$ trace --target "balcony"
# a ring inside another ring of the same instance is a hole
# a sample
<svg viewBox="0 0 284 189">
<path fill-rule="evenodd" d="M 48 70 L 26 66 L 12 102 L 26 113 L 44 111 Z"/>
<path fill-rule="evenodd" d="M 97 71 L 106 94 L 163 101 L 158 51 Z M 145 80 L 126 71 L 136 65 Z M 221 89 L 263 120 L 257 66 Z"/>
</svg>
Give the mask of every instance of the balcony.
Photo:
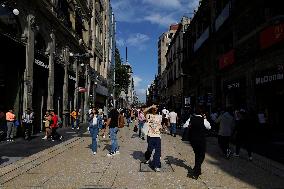
<svg viewBox="0 0 284 189">
<path fill-rule="evenodd" d="M 205 30 L 197 40 L 194 45 L 194 52 L 196 52 L 202 45 L 209 37 L 209 28 L 208 26 Z"/>
<path fill-rule="evenodd" d="M 96 19 L 101 30 L 103 30 L 103 19 L 100 12 L 100 8 L 96 5 L 95 12 Z"/>
<path fill-rule="evenodd" d="M 215 30 L 218 31 L 219 29 L 223 24 L 230 16 L 231 6 L 232 8 L 232 3 L 230 0 L 225 7 L 215 21 Z"/>
<path fill-rule="evenodd" d="M 98 52 L 102 59 L 103 53 L 103 47 L 99 41 L 98 38 L 95 38 L 95 48 L 97 52 Z"/>
</svg>

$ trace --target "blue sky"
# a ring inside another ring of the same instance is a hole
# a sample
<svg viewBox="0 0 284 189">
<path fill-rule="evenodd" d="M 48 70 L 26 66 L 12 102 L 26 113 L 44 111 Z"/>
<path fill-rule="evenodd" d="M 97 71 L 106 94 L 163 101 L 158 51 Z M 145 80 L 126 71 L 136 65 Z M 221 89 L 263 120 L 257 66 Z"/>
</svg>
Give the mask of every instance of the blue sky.
<svg viewBox="0 0 284 189">
<path fill-rule="evenodd" d="M 157 71 L 157 63 L 158 59 L 157 50 L 157 44 L 159 36 L 164 32 L 168 30 L 169 26 L 180 21 L 182 16 L 187 16 L 192 17 L 192 11 L 197 8 L 199 0 L 113 0 L 111 1 L 117 24 L 117 32 L 116 36 L 117 40 L 117 44 L 124 62 L 125 60 L 125 48 L 128 47 L 128 62 L 132 65 L 135 85 L 135 90 L 141 102 L 145 102 L 145 95 L 147 87 L 153 80 Z"/>
</svg>

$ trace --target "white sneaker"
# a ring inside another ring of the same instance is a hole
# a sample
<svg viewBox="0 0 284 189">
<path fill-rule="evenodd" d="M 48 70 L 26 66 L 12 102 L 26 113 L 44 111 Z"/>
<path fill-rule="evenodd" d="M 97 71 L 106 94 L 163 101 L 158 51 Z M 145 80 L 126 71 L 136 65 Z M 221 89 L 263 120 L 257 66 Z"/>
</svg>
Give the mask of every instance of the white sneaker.
<svg viewBox="0 0 284 189">
<path fill-rule="evenodd" d="M 111 152 L 106 155 L 109 157 L 111 157 L 115 155 L 115 153 Z"/>
<path fill-rule="evenodd" d="M 45 140 L 47 139 L 47 136 L 46 136 L 41 139 Z"/>
<path fill-rule="evenodd" d="M 155 172 L 161 172 L 160 168 L 155 168 Z"/>
<path fill-rule="evenodd" d="M 120 154 L 120 152 L 118 150 L 114 153 L 116 154 Z"/>
<path fill-rule="evenodd" d="M 234 153 L 234 155 L 233 153 L 234 157 L 239 157 L 239 154 Z"/>
<path fill-rule="evenodd" d="M 73 130 L 74 130 L 73 126 L 72 129 Z"/>
<path fill-rule="evenodd" d="M 93 155 L 96 155 L 97 152 L 93 152 Z"/>
<path fill-rule="evenodd" d="M 79 127 L 77 127 L 77 130 L 79 130 Z"/>
</svg>

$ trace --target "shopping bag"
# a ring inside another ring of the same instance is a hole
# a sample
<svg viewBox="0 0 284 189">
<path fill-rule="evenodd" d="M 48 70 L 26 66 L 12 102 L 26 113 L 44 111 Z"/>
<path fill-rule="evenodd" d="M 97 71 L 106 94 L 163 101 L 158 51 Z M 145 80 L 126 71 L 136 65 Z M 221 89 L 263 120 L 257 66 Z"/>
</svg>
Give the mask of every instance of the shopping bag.
<svg viewBox="0 0 284 189">
<path fill-rule="evenodd" d="M 144 135 L 147 136 L 148 135 L 149 127 L 147 122 L 145 123 L 144 124 L 141 130 Z"/>
</svg>

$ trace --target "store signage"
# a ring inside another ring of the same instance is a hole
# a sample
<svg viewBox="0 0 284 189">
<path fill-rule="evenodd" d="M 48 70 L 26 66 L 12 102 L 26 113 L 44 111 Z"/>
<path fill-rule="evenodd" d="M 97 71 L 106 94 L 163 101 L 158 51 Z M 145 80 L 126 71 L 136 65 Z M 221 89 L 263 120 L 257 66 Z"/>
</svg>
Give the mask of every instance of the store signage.
<svg viewBox="0 0 284 189">
<path fill-rule="evenodd" d="M 36 64 L 46 69 L 49 69 L 49 66 L 45 64 L 43 64 L 45 63 L 39 60 L 35 59 L 35 64 Z"/>
<path fill-rule="evenodd" d="M 269 47 L 279 42 L 284 40 L 284 23 L 282 23 L 277 25 L 271 26 L 267 28 L 260 33 L 260 45 L 261 49 L 264 49 Z"/>
<path fill-rule="evenodd" d="M 233 49 L 228 52 L 222 55 L 219 59 L 219 69 L 222 69 L 226 67 L 235 63 L 235 50 Z"/>
<path fill-rule="evenodd" d="M 276 73 L 278 74 L 267 75 L 259 77 L 256 78 L 256 85 L 258 85 L 268 83 L 279 80 L 283 80 L 284 76 L 284 74 L 282 73 Z"/>
<path fill-rule="evenodd" d="M 74 81 L 76 81 L 76 78 L 70 75 L 68 75 L 68 78 Z"/>
<path fill-rule="evenodd" d="M 240 88 L 240 82 L 236 82 L 236 83 L 229 84 L 227 85 L 227 89 L 231 90 L 230 89 Z"/>
<path fill-rule="evenodd" d="M 190 105 L 191 101 L 191 98 L 190 97 L 186 97 L 185 100 L 185 106 L 186 106 Z"/>
</svg>

